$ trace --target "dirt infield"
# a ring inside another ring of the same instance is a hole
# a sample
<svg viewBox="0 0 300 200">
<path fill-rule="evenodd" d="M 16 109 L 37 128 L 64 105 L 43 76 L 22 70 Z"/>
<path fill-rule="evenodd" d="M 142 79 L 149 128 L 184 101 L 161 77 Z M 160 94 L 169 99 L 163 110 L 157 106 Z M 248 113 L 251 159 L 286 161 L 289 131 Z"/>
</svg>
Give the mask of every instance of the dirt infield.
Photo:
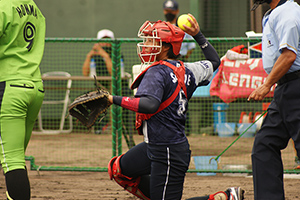
<svg viewBox="0 0 300 200">
<path fill-rule="evenodd" d="M 32 199 L 39 200 L 101 200 L 132 200 L 137 198 L 125 191 L 114 182 L 109 180 L 107 172 L 52 172 L 46 171 L 40 172 L 40 176 L 36 171 L 29 171 L 29 175 L 32 189 Z M 246 190 L 245 198 L 249 200 L 253 200 L 253 193 L 252 178 L 217 176 L 205 177 L 197 176 L 196 174 L 188 173 L 186 177 L 185 185 L 183 193 L 183 199 L 208 194 L 225 189 L 230 186 L 240 186 Z M 286 195 L 286 200 L 291 200 L 300 199 L 299 190 L 299 179 L 285 179 Z M 1 183 L 0 192 L 0 199 L 6 199 L 4 194 L 5 190 L 3 176 L 1 176 L 0 185 Z"/>
<path fill-rule="evenodd" d="M 107 172 L 100 172 L 40 171 L 40 172 L 29 170 L 29 175 L 32 191 L 32 199 L 41 200 L 50 200 L 54 199 L 65 200 L 92 200 L 96 199 L 121 200 L 138 199 L 124 190 L 113 181 L 109 180 Z M 37 164 L 46 165 L 53 165 L 68 166 L 73 164 L 77 165 L 82 164 L 87 160 L 89 161 L 88 166 L 98 166 L 96 161 L 93 161 L 94 156 L 104 162 L 99 165 L 106 166 L 107 162 L 110 158 L 111 154 L 111 136 L 82 134 L 84 135 L 79 135 L 47 136 L 33 135 L 26 155 L 31 155 L 35 156 Z M 245 198 L 249 200 L 253 199 L 253 188 L 251 176 L 244 177 L 230 176 L 223 174 L 218 174 L 215 176 L 199 176 L 195 173 L 187 173 L 182 199 L 209 194 L 225 189 L 232 186 L 240 186 L 246 190 Z M 214 155 L 221 153 L 231 142 L 235 138 L 220 138 L 213 136 L 213 140 L 208 140 L 208 136 L 192 135 L 189 138 L 192 150 L 196 154 L 201 154 L 201 149 L 205 148 Z M 222 163 L 228 163 L 232 157 L 241 155 L 233 153 L 238 150 L 247 149 L 246 156 L 247 157 L 253 141 L 252 139 L 242 139 L 232 146 L 232 150 L 224 153 Z M 286 200 L 300 199 L 299 188 L 299 179 L 295 179 L 285 178 Z M 0 199 L 5 199 L 5 187 L 4 176 L 0 176 Z M 68 153 L 76 156 L 63 157 L 66 159 L 59 160 L 57 151 L 64 155 L 67 151 Z M 87 154 L 98 149 L 100 144 L 93 146 L 93 143 L 101 143 L 101 152 L 92 152 L 93 156 L 86 158 Z M 283 152 L 283 156 L 294 152 L 289 146 L 287 151 Z M 136 143 L 142 140 L 141 135 L 135 138 Z M 57 156 L 53 161 L 52 156 Z M 126 151 L 126 145 L 122 147 Z M 292 154 L 289 158 L 293 158 Z M 29 168 L 29 162 L 27 162 Z"/>
</svg>

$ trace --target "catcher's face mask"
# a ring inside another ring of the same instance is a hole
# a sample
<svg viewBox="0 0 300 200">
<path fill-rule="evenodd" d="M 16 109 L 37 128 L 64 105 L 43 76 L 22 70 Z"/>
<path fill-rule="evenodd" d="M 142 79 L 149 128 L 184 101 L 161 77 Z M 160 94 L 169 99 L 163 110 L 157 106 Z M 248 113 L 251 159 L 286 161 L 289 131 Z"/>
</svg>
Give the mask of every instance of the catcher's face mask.
<svg viewBox="0 0 300 200">
<path fill-rule="evenodd" d="M 143 64 L 149 65 L 150 64 L 155 61 L 156 61 L 156 56 L 161 52 L 162 44 L 161 38 L 158 35 L 157 29 L 153 27 L 155 23 L 149 22 L 151 21 L 146 21 L 141 27 L 138 33 L 138 37 L 142 38 L 143 42 L 137 44 L 137 52 Z"/>
<path fill-rule="evenodd" d="M 174 55 L 178 55 L 180 51 L 181 46 L 185 33 L 179 28 L 173 25 L 168 22 L 163 21 L 159 20 L 155 22 L 146 21 L 140 28 L 137 36 L 143 39 L 143 43 L 138 43 L 137 45 L 138 49 L 137 49 L 139 57 L 141 58 L 142 63 L 146 64 L 150 64 L 156 60 L 156 55 L 160 54 L 162 46 L 162 42 L 169 43 L 172 45 Z M 149 52 L 149 47 L 151 49 Z"/>
</svg>

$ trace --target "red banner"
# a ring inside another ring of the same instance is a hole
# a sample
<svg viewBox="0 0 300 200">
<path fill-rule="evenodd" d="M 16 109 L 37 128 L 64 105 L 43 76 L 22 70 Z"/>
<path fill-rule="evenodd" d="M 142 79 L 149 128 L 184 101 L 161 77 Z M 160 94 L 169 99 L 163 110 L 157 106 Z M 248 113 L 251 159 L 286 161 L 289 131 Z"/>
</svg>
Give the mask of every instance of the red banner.
<svg viewBox="0 0 300 200">
<path fill-rule="evenodd" d="M 211 96 L 217 96 L 221 98 L 225 103 L 229 103 L 239 98 L 248 98 L 252 91 L 261 85 L 265 80 L 268 74 L 264 71 L 262 63 L 262 59 L 256 59 L 234 60 L 230 60 L 225 57 L 223 57 L 217 73 L 211 82 L 210 93 Z M 275 86 L 273 86 L 271 90 L 266 97 L 273 97 Z"/>
</svg>

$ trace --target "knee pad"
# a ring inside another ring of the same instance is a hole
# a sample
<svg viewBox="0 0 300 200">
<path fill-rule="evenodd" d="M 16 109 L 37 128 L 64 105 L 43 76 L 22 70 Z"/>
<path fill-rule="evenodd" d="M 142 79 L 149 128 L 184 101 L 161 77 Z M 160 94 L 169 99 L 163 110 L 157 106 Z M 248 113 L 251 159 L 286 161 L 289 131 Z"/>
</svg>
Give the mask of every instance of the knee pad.
<svg viewBox="0 0 300 200">
<path fill-rule="evenodd" d="M 142 177 L 139 177 L 135 178 L 126 176 L 122 174 L 120 166 L 120 158 L 125 154 L 121 154 L 123 155 L 113 157 L 110 161 L 108 165 L 108 172 L 111 180 L 113 179 L 122 187 L 129 192 L 143 200 L 150 200 L 150 197 L 148 197 L 142 193 L 140 189 L 138 188 L 141 178 Z"/>
</svg>

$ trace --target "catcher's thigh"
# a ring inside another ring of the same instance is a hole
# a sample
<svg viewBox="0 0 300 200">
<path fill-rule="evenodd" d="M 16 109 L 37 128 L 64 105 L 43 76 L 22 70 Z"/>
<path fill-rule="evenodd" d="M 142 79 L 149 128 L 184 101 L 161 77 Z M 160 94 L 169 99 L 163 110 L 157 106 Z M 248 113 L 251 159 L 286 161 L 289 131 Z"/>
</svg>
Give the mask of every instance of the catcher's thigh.
<svg viewBox="0 0 300 200">
<path fill-rule="evenodd" d="M 108 165 L 108 172 L 111 180 L 114 179 L 118 184 L 131 193 L 136 196 L 142 199 L 146 200 L 150 200 L 150 197 L 148 197 L 139 189 L 139 185 L 141 180 L 141 177 L 134 178 L 130 177 L 128 177 L 122 174 L 120 166 L 120 159 L 124 154 L 120 156 L 117 156 L 111 159 Z"/>
</svg>

